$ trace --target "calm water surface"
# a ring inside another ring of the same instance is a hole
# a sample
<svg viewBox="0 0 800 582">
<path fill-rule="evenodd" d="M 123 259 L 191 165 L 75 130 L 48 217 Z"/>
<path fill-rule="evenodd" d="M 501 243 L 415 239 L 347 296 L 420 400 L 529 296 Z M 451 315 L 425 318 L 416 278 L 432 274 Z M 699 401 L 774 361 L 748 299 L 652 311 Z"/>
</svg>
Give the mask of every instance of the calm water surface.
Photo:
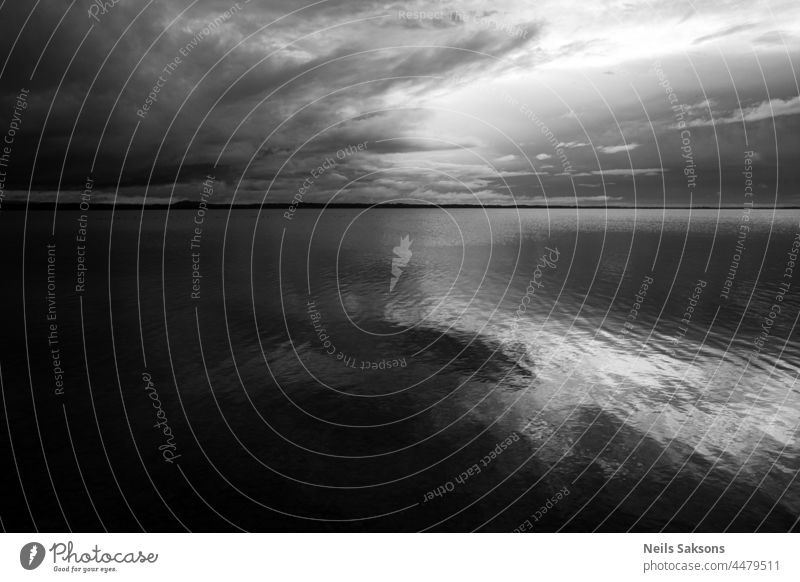
<svg viewBox="0 0 800 582">
<path fill-rule="evenodd" d="M 798 424 L 800 420 L 797 280 L 786 270 L 800 219 L 798 211 L 752 211 L 743 239 L 741 210 L 594 210 L 338 209 L 297 211 L 289 221 L 280 210 L 207 212 L 195 250 L 190 245 L 197 211 L 91 212 L 86 291 L 75 294 L 76 212 L 60 212 L 55 237 L 50 237 L 52 215 L 41 211 L 28 215 L 24 307 L 21 277 L 3 289 L 9 325 L 3 367 L 6 404 L 16 443 L 22 478 L 42 499 L 33 513 L 41 529 L 108 529 L 389 530 L 513 530 L 550 501 L 534 530 L 747 531 L 796 529 L 800 508 Z M 58 318 L 66 377 L 65 395 L 54 395 L 52 372 L 40 364 L 47 361 L 46 247 L 50 240 L 58 243 Z M 181 457 L 165 463 L 142 373 L 151 375 Z M 22 260 L 22 212 L 0 217 L 14 270 Z M 21 502 L 15 510 L 24 529 L 28 514 Z M 53 477 L 37 468 L 45 458 Z"/>
</svg>

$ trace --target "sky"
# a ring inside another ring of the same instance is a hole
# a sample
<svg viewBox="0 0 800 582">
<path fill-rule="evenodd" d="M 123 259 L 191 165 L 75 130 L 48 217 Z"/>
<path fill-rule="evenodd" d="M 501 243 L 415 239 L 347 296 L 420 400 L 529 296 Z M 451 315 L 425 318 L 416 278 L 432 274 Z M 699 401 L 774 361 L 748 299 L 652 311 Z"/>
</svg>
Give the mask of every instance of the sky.
<svg viewBox="0 0 800 582">
<path fill-rule="evenodd" d="M 7 200 L 75 202 L 91 177 L 94 201 L 140 202 L 199 201 L 207 176 L 214 176 L 213 202 L 255 203 L 320 202 L 686 206 L 740 206 L 749 199 L 761 206 L 800 204 L 800 87 L 795 65 L 800 62 L 800 4 L 796 0 L 673 2 L 628 1 L 426 2 L 202 0 L 106 0 L 59 0 L 22 2 L 0 1 L 0 135 L 13 134 L 0 193 Z"/>
</svg>

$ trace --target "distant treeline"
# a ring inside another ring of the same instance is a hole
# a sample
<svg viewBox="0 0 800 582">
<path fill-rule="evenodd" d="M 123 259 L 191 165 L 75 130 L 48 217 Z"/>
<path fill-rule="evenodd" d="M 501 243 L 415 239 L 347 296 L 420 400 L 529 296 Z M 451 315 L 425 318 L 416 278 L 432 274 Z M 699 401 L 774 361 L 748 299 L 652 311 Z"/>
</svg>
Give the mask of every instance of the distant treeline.
<svg viewBox="0 0 800 582">
<path fill-rule="evenodd" d="M 490 204 L 483 205 L 467 204 L 396 204 L 346 203 L 329 204 L 319 203 L 300 203 L 294 208 L 303 209 L 344 208 L 406 209 L 415 208 L 511 209 L 570 209 L 651 210 L 668 209 L 672 210 L 685 209 L 719 209 L 715 206 L 667 206 L 581 205 L 570 205 L 520 204 L 512 205 Z M 90 210 L 156 210 L 160 209 L 187 210 L 199 208 L 199 203 L 183 200 L 170 203 L 146 203 L 143 208 L 142 203 L 120 202 L 114 204 L 105 202 L 91 204 Z M 288 203 L 208 203 L 206 209 L 287 209 L 292 205 Z M 54 210 L 55 202 L 27 202 L 5 200 L 1 203 L 0 210 L 42 210 Z M 58 210 L 79 210 L 79 203 L 67 202 L 59 202 Z M 798 209 L 798 206 L 778 206 L 779 209 Z M 771 209 L 773 206 L 757 206 L 756 209 Z M 740 206 L 725 206 L 721 209 L 736 209 Z"/>
</svg>

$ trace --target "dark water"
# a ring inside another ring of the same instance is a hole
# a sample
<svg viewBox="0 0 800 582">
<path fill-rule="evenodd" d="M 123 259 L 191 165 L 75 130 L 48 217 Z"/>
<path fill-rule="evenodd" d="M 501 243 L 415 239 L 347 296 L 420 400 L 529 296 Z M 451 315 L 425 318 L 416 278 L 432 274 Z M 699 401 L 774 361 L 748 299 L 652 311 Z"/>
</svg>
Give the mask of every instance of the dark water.
<svg viewBox="0 0 800 582">
<path fill-rule="evenodd" d="M 280 211 L 211 211 L 205 215 L 197 249 L 189 247 L 197 211 L 89 212 L 85 290 L 76 294 L 78 212 L 59 212 L 53 237 L 51 212 L 0 214 L 4 249 L 2 377 L 4 448 L 3 526 L 10 530 L 190 530 L 511 531 L 528 521 L 535 531 L 785 531 L 798 528 L 800 500 L 798 333 L 800 275 L 787 270 L 800 212 L 743 211 L 590 210 L 339 209 L 297 211 L 289 222 Z M 57 343 L 48 345 L 47 246 L 53 241 Z M 63 394 L 56 394 L 52 348 L 56 345 L 64 379 Z M 202 275 L 193 299 L 192 267 Z"/>
</svg>

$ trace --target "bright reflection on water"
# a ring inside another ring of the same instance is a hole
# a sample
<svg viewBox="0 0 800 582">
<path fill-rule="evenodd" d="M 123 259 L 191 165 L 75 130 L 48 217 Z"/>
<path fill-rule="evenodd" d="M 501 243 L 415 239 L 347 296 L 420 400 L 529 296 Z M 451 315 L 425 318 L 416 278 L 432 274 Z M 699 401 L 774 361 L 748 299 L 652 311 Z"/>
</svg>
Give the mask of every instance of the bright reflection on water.
<svg viewBox="0 0 800 582">
<path fill-rule="evenodd" d="M 206 216 L 202 245 L 202 300 L 190 300 L 192 263 L 187 242 L 193 230 L 193 211 L 121 212 L 114 217 L 112 244 L 102 238 L 110 225 L 110 214 L 93 213 L 92 286 L 83 301 L 93 387 L 72 390 L 70 414 L 99 417 L 109 451 L 123 451 L 133 433 L 147 463 L 158 463 L 150 402 L 139 394 L 143 354 L 182 448 L 181 470 L 232 523 L 249 530 L 513 530 L 563 488 L 570 490 L 535 526 L 535 530 L 789 530 L 800 513 L 798 426 L 798 280 L 783 277 L 798 224 L 797 211 L 756 211 L 727 297 L 722 296 L 736 249 L 741 211 L 522 210 L 298 210 L 289 222 L 280 211 L 213 211 Z M 169 479 L 161 487 L 194 529 L 229 527 Z M 77 351 L 81 344 L 78 300 L 66 298 L 59 322 Z M 27 230 L 32 240 L 47 240 L 50 225 L 44 213 L 33 213 Z M 481 470 L 442 496 L 428 501 L 425 494 L 451 481 L 476 464 Z M 71 451 L 48 455 L 57 480 L 75 468 Z M 41 426 L 61 426 L 63 409 L 39 410 Z M 152 504 L 151 489 L 125 487 L 132 503 Z M 177 527 L 163 510 L 153 514 L 148 529 Z M 45 338 L 44 319 L 29 318 L 30 338 Z M 771 311 L 775 314 L 760 353 L 754 343 Z M 8 240 L 21 240 L 22 221 L 9 224 Z M 65 238 L 74 237 L 72 215 L 65 213 Z M 35 382 L 49 382 L 45 368 L 32 370 Z M 397 281 L 390 292 L 393 259 L 399 258 Z M 516 434 L 517 439 L 492 457 L 499 443 Z M 32 282 L 31 306 L 42 299 Z M 91 470 L 100 453 L 81 461 Z M 791 285 L 780 301 L 776 299 L 785 280 Z M 59 289 L 73 285 L 67 270 Z M 28 379 L 6 377 L 8 386 Z"/>
<path fill-rule="evenodd" d="M 797 293 L 784 294 L 763 351 L 753 344 L 776 299 L 797 225 L 797 213 L 754 212 L 747 250 L 735 273 L 733 289 L 726 299 L 721 293 L 730 270 L 741 213 L 737 211 L 577 211 L 443 210 L 403 210 L 307 212 L 287 227 L 281 272 L 286 326 L 293 337 L 290 345 L 282 322 L 265 341 L 276 377 L 323 398 L 308 411 L 328 421 L 357 426 L 393 423 L 390 430 L 374 429 L 358 454 L 382 454 L 430 437 L 441 445 L 441 458 L 486 429 L 498 437 L 516 430 L 528 445 L 507 455 L 498 516 L 487 527 L 512 524 L 519 514 L 512 502 L 525 503 L 527 490 L 549 484 L 551 491 L 568 484 L 576 493 L 547 529 L 646 528 L 754 529 L 766 517 L 774 527 L 789 529 L 800 506 L 792 479 L 799 468 L 796 433 L 800 412 L 796 375 L 799 355 L 794 323 L 798 313 Z M 308 296 L 316 303 L 330 346 L 359 362 L 404 359 L 408 366 L 383 371 L 355 370 L 329 355 L 304 313 Z M 393 245 L 408 234 L 413 255 L 393 293 L 388 288 Z M 333 390 L 355 395 L 343 405 L 329 407 L 311 375 Z M 526 291 L 542 255 L 557 256 L 557 263 L 541 266 L 534 294 Z M 256 305 L 260 322 L 276 317 L 276 305 Z M 323 448 L 337 454 L 354 453 L 329 440 Z M 385 476 L 396 477 L 413 468 L 402 465 Z M 370 482 L 373 475 L 348 476 Z"/>
</svg>

